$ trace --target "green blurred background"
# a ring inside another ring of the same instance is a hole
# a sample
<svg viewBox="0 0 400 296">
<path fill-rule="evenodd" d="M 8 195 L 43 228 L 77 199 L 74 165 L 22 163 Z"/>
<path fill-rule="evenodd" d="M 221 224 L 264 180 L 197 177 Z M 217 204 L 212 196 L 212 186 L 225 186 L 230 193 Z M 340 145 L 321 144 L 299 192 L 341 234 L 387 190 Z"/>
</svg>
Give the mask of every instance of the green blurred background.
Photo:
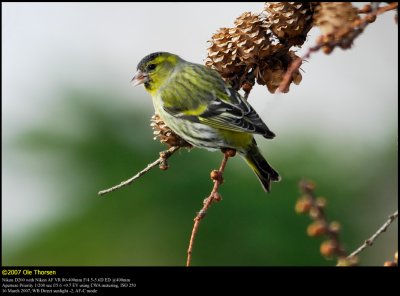
<svg viewBox="0 0 400 296">
<path fill-rule="evenodd" d="M 97 192 L 130 177 L 154 160 L 165 147 L 153 140 L 149 120 L 153 112 L 150 97 L 140 88 L 133 89 L 128 83 L 139 60 L 147 53 L 162 49 L 177 53 L 188 59 L 201 63 L 206 54 L 206 40 L 220 27 L 233 25 L 233 19 L 245 11 L 261 11 L 263 3 L 213 4 L 209 3 L 139 4 L 22 4 L 2 3 L 3 24 L 2 179 L 2 265 L 48 265 L 135 266 L 184 265 L 193 219 L 212 187 L 208 173 L 219 166 L 222 154 L 196 149 L 178 152 L 169 160 L 170 170 L 153 170 L 132 185 L 100 198 Z M 398 65 L 397 28 L 389 12 L 374 24 L 357 40 L 353 50 L 346 52 L 337 50 L 330 56 L 316 54 L 304 65 L 303 82 L 284 95 L 272 95 L 259 86 L 250 94 L 250 101 L 278 137 L 272 141 L 257 138 L 264 155 L 282 176 L 283 180 L 272 185 L 272 193 L 265 194 L 252 172 L 238 156 L 229 161 L 225 174 L 225 182 L 220 189 L 224 201 L 213 205 L 202 222 L 194 246 L 192 265 L 261 266 L 335 265 L 336 261 L 324 259 L 319 253 L 320 238 L 307 238 L 306 229 L 311 219 L 294 213 L 294 205 L 300 194 L 297 185 L 300 179 L 309 178 L 317 183 L 317 194 L 327 197 L 327 217 L 342 224 L 341 240 L 348 251 L 354 250 L 382 224 L 398 208 L 398 163 L 397 94 Z M 392 259 L 398 243 L 397 222 L 360 256 L 361 265 L 383 265 L 384 261 Z M 319 31 L 313 29 L 308 45 L 312 44 Z M 207 12 L 209 23 L 201 22 Z M 222 16 L 218 14 L 223 8 L 227 12 Z M 165 32 L 176 32 L 167 38 Z M 41 19 L 32 24 L 39 14 Z"/>
</svg>

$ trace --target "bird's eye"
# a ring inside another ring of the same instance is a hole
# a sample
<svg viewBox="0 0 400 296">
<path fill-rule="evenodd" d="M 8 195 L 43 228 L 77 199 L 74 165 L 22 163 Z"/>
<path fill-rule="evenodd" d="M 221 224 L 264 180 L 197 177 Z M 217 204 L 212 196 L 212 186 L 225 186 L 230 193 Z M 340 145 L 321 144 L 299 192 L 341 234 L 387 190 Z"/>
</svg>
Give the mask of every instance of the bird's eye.
<svg viewBox="0 0 400 296">
<path fill-rule="evenodd" d="M 146 69 L 150 71 L 155 69 L 156 68 L 156 64 L 150 64 L 146 67 L 148 68 Z"/>
</svg>

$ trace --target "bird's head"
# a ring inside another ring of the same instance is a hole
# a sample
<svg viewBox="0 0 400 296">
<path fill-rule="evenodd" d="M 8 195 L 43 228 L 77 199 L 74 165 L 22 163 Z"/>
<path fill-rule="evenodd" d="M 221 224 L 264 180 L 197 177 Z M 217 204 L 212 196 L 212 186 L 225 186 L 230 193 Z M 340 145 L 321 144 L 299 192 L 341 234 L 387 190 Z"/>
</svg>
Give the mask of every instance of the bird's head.
<svg viewBox="0 0 400 296">
<path fill-rule="evenodd" d="M 143 83 L 147 91 L 151 92 L 156 91 L 162 86 L 166 79 L 170 76 L 181 59 L 176 55 L 166 52 L 157 52 L 148 55 L 142 59 L 139 63 L 137 67 L 137 71 L 134 76 L 132 80 L 135 86 Z"/>
</svg>

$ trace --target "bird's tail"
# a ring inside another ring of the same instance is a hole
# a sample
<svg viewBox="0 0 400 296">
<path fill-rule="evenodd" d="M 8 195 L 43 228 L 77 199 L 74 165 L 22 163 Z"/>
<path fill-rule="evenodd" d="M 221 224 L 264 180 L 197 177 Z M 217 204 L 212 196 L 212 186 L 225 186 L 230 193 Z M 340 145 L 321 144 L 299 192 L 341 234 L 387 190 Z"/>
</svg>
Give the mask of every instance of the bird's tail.
<svg viewBox="0 0 400 296">
<path fill-rule="evenodd" d="M 278 173 L 272 168 L 261 154 L 255 142 L 254 142 L 249 150 L 243 155 L 246 161 L 255 173 L 261 183 L 263 188 L 266 192 L 270 192 L 270 184 L 272 180 L 278 182 L 281 178 Z"/>
</svg>

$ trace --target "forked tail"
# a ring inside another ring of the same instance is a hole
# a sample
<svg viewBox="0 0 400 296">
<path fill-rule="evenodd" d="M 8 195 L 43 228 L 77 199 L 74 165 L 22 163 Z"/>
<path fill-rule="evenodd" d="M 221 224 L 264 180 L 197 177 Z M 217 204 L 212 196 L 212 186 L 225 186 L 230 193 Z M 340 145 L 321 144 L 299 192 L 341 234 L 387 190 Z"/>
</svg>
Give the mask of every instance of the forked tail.
<svg viewBox="0 0 400 296">
<path fill-rule="evenodd" d="M 255 142 L 254 142 L 249 150 L 243 155 L 246 161 L 255 173 L 261 183 L 263 188 L 266 192 L 270 192 L 271 181 L 275 181 L 277 182 L 281 180 L 281 178 L 278 173 L 272 168 L 262 155 L 259 150 Z"/>
</svg>

